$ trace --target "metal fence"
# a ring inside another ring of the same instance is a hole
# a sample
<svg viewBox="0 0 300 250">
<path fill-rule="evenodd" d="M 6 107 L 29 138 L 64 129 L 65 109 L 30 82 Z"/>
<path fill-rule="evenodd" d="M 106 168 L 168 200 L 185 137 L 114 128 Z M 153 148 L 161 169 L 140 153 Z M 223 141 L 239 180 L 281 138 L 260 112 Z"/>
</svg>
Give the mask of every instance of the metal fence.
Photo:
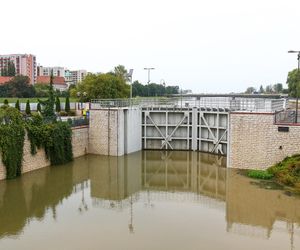
<svg viewBox="0 0 300 250">
<path fill-rule="evenodd" d="M 298 111 L 297 120 L 296 122 L 296 111 L 294 110 L 286 110 L 284 111 L 283 111 L 275 113 L 275 124 L 287 124 L 300 123 L 300 111 Z"/>
<path fill-rule="evenodd" d="M 96 99 L 91 101 L 91 109 L 112 108 L 132 107 L 151 108 L 179 108 L 183 109 L 190 108 L 219 109 L 224 109 L 230 111 L 237 111 L 260 112 L 274 112 L 284 110 L 286 107 L 286 100 L 284 99 L 255 98 L 231 97 L 203 97 L 199 98 L 193 97 L 184 98 L 178 97 L 172 97 L 170 98 L 143 98 L 123 99 Z"/>
<path fill-rule="evenodd" d="M 89 119 L 85 117 L 81 117 L 77 118 L 73 117 L 75 118 L 69 118 L 66 120 L 70 125 L 72 127 L 87 126 L 89 125 Z"/>
</svg>

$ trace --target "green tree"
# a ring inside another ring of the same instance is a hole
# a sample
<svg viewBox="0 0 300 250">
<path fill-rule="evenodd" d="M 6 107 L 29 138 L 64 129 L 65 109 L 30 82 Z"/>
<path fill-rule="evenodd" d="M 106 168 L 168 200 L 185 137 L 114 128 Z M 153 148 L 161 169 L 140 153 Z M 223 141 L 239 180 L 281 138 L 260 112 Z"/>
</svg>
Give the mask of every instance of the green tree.
<svg viewBox="0 0 300 250">
<path fill-rule="evenodd" d="M 48 90 L 48 99 L 44 101 L 40 100 L 39 101 L 39 102 L 44 108 L 41 113 L 42 113 L 43 117 L 47 122 L 51 122 L 56 121 L 56 116 L 54 111 L 55 99 L 53 84 L 53 73 L 51 72 L 49 89 Z"/>
<path fill-rule="evenodd" d="M 56 112 L 60 112 L 61 110 L 60 104 L 60 100 L 58 96 L 56 96 L 56 100 L 55 104 L 56 108 L 55 107 Z"/>
<path fill-rule="evenodd" d="M 267 85 L 266 88 L 265 92 L 268 93 L 273 93 L 274 92 L 273 89 L 273 85 Z"/>
<path fill-rule="evenodd" d="M 65 112 L 69 113 L 70 111 L 70 104 L 69 97 L 66 97 L 65 106 Z"/>
<path fill-rule="evenodd" d="M 289 92 L 289 94 L 293 97 L 299 96 L 300 90 L 300 72 L 298 72 L 298 69 L 294 69 L 288 73 L 287 81 Z"/>
<path fill-rule="evenodd" d="M 118 77 L 119 77 L 125 81 L 125 82 L 129 81 L 128 74 L 128 72 L 126 68 L 124 67 L 126 66 L 120 65 L 119 65 L 115 67 L 114 70 L 114 74 Z"/>
<path fill-rule="evenodd" d="M 247 94 L 251 94 L 257 90 L 253 87 L 248 87 L 245 92 Z"/>
<path fill-rule="evenodd" d="M 4 100 L 4 105 L 9 105 L 9 103 L 7 99 Z"/>
<path fill-rule="evenodd" d="M 265 92 L 265 91 L 262 85 L 260 85 L 259 93 L 261 93 L 261 94 Z"/>
<path fill-rule="evenodd" d="M 26 103 L 25 113 L 28 115 L 31 115 L 31 111 L 29 98 Z"/>
<path fill-rule="evenodd" d="M 40 114 L 42 111 L 40 102 L 38 102 L 37 106 L 37 110 Z"/>
<path fill-rule="evenodd" d="M 20 112 L 20 106 L 19 99 L 18 99 L 15 104 L 15 108 L 19 110 Z"/>
<path fill-rule="evenodd" d="M 78 92 L 82 93 L 86 92 L 86 96 L 82 97 L 82 101 L 87 101 L 91 99 L 97 99 L 102 98 L 100 99 L 111 98 L 124 98 L 129 97 L 130 91 L 130 85 L 126 84 L 122 78 L 110 73 L 100 74 L 99 75 L 93 74 L 88 74 L 83 81 L 83 82 L 77 85 L 76 90 L 74 88 L 71 92 L 72 96 L 76 97 L 76 93 Z"/>
</svg>

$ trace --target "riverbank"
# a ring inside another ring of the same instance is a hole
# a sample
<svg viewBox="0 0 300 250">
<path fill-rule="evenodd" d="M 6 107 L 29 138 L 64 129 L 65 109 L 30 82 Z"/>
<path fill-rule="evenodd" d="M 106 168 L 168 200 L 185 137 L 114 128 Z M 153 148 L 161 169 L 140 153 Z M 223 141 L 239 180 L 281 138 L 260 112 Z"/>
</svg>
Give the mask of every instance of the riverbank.
<svg viewBox="0 0 300 250">
<path fill-rule="evenodd" d="M 270 167 L 266 170 L 249 170 L 247 174 L 249 178 L 264 179 L 269 179 L 274 181 L 282 185 L 296 189 L 298 191 L 300 191 L 300 154 L 297 154 L 286 158 L 280 162 Z"/>
</svg>

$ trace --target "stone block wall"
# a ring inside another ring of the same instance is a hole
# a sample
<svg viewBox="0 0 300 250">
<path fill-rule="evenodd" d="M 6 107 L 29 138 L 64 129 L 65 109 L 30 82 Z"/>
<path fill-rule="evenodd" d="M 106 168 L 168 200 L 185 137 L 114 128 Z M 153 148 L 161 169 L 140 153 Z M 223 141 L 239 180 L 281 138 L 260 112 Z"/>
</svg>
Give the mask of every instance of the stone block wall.
<svg viewBox="0 0 300 250">
<path fill-rule="evenodd" d="M 36 154 L 35 155 L 31 155 L 30 148 L 30 142 L 26 136 L 25 138 L 24 145 L 23 160 L 22 169 L 22 173 L 24 173 L 39 169 L 50 165 L 50 161 L 46 159 L 46 157 L 43 149 L 38 150 Z M 77 128 L 72 130 L 72 138 L 73 154 L 75 158 L 83 155 L 86 154 L 88 147 L 88 128 L 86 127 L 80 127 L 82 128 Z M 6 171 L 5 167 L 2 162 L 1 155 L 0 156 L 0 180 L 2 180 L 6 178 Z"/>
<path fill-rule="evenodd" d="M 283 125 L 278 125 L 274 124 L 274 118 L 273 114 L 259 113 L 231 113 L 230 118 L 229 145 L 230 151 L 228 155 L 229 159 L 228 166 L 232 168 L 253 169 L 265 169 L 282 160 L 286 157 L 300 152 L 300 126 L 289 126 L 289 132 L 278 132 L 278 127 Z"/>
</svg>

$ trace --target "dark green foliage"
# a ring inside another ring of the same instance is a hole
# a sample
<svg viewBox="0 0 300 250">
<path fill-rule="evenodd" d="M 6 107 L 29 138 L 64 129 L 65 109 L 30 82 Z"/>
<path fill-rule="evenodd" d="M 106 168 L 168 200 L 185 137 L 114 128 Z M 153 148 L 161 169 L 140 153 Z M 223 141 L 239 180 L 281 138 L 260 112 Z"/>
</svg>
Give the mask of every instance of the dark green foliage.
<svg viewBox="0 0 300 250">
<path fill-rule="evenodd" d="M 43 111 L 41 109 L 41 105 L 38 101 L 37 107 L 37 111 L 41 113 Z"/>
<path fill-rule="evenodd" d="M 48 122 L 52 122 L 56 121 L 56 116 L 54 110 L 55 98 L 53 84 L 53 75 L 51 74 L 50 80 L 50 84 L 48 90 L 48 99 L 44 101 L 40 100 L 39 99 L 39 103 L 45 108 L 42 111 L 42 115 L 45 121 L 46 120 Z"/>
<path fill-rule="evenodd" d="M 295 156 L 287 157 L 282 161 L 269 168 L 268 171 L 269 173 L 273 174 L 276 180 L 277 181 L 282 184 L 295 187 L 300 188 L 300 155 L 293 155 Z"/>
<path fill-rule="evenodd" d="M 289 94 L 293 97 L 299 96 L 300 86 L 300 72 L 298 72 L 298 69 L 294 69 L 288 73 L 287 81 L 289 92 Z"/>
<path fill-rule="evenodd" d="M 64 122 L 44 123 L 42 117 L 38 115 L 35 115 L 32 120 L 28 122 L 26 126 L 28 134 L 29 139 L 31 143 L 31 153 L 34 154 L 36 153 L 37 149 L 43 147 L 45 151 L 47 158 L 50 159 L 51 165 L 56 165 L 65 163 L 70 161 L 73 159 L 72 146 L 72 132 L 70 127 L 68 123 Z"/>
<path fill-rule="evenodd" d="M 15 108 L 20 111 L 20 104 L 18 99 L 15 104 Z"/>
<path fill-rule="evenodd" d="M 21 114 L 17 109 L 7 106 L 2 106 L 0 109 L 0 146 L 2 158 L 2 161 L 6 168 L 6 173 L 7 179 L 11 179 L 17 176 L 21 175 L 21 170 L 23 155 L 23 151 L 24 139 L 25 133 L 24 126 Z"/>
<path fill-rule="evenodd" d="M 262 179 L 267 180 L 273 178 L 273 174 L 272 174 L 265 170 L 249 170 L 247 174 L 248 176 L 249 177 L 257 179 Z"/>
<path fill-rule="evenodd" d="M 27 98 L 34 97 L 35 95 L 35 91 L 33 86 L 29 83 L 30 79 L 26 76 L 19 75 L 14 77 L 8 82 L 7 83 L 0 86 L 0 97 L 16 97 L 21 98 L 23 97 Z"/>
<path fill-rule="evenodd" d="M 58 111 L 58 114 L 61 110 L 60 104 L 60 100 L 58 96 L 56 96 L 55 109 L 57 113 Z"/>
<path fill-rule="evenodd" d="M 147 85 L 144 85 L 140 83 L 137 81 L 135 81 L 132 85 L 132 92 L 134 97 L 137 96 L 145 97 L 146 96 L 162 96 L 174 94 L 178 94 L 179 92 L 179 87 L 177 86 L 166 86 L 162 84 L 151 83 Z"/>
<path fill-rule="evenodd" d="M 28 101 L 27 99 L 25 111 L 26 115 L 31 115 L 31 111 L 29 99 Z"/>
<path fill-rule="evenodd" d="M 8 105 L 9 103 L 7 99 L 4 100 L 4 105 Z"/>
<path fill-rule="evenodd" d="M 70 104 L 69 97 L 66 97 L 65 106 L 65 112 L 69 113 L 70 111 Z"/>
</svg>

